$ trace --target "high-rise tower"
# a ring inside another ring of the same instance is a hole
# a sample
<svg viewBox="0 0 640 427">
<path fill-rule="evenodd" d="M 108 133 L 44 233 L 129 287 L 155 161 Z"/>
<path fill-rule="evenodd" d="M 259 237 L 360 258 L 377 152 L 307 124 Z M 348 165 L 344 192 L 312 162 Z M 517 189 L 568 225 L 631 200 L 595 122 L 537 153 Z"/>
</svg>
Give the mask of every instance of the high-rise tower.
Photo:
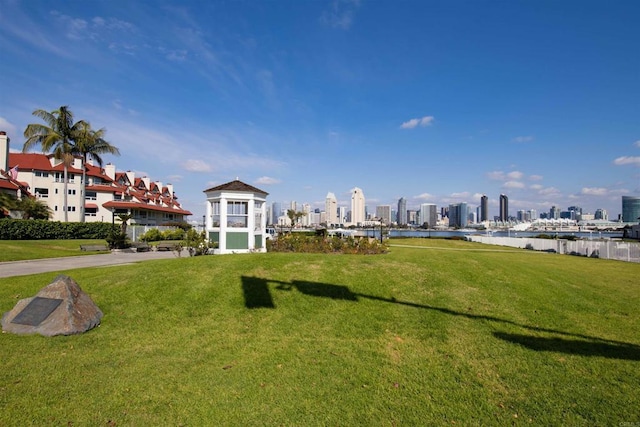
<svg viewBox="0 0 640 427">
<path fill-rule="evenodd" d="M 331 227 L 330 226 L 339 224 L 338 216 L 337 200 L 333 192 L 329 192 L 326 197 L 325 202 L 325 208 L 326 220 L 327 226 Z"/>
<path fill-rule="evenodd" d="M 488 220 L 489 219 L 488 212 L 488 198 L 485 194 L 481 197 L 480 210 L 480 219 L 479 217 L 480 222 L 483 222 Z"/>
<path fill-rule="evenodd" d="M 355 186 L 352 193 L 351 204 L 351 223 L 355 225 L 362 224 L 366 220 L 365 198 L 363 193 L 361 189 Z"/>
<path fill-rule="evenodd" d="M 505 222 L 509 220 L 508 199 L 508 198 L 505 194 L 501 194 L 500 197 L 500 221 Z"/>
</svg>

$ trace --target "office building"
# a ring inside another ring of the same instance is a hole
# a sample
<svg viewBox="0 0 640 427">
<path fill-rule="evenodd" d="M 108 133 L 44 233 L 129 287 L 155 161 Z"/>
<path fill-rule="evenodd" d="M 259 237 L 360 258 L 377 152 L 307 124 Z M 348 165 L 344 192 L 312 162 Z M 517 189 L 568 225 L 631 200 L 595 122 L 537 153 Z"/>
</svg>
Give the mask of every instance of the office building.
<svg viewBox="0 0 640 427">
<path fill-rule="evenodd" d="M 640 222 L 640 197 L 628 196 L 622 196 L 622 222 L 629 223 L 636 223 Z"/>
</svg>

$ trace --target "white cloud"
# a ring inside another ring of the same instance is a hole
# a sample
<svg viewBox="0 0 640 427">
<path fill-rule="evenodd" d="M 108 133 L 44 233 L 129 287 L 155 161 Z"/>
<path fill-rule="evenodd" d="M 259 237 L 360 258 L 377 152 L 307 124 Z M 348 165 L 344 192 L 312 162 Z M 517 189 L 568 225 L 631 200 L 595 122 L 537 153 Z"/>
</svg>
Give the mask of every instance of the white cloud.
<svg viewBox="0 0 640 427">
<path fill-rule="evenodd" d="M 553 187 L 547 187 L 545 188 L 541 188 L 538 192 L 538 194 L 545 196 L 550 196 L 550 197 L 554 196 L 558 196 L 561 194 L 559 190 L 557 188 Z"/>
<path fill-rule="evenodd" d="M 520 136 L 513 138 L 513 140 L 511 141 L 518 143 L 525 143 L 530 142 L 534 140 L 534 137 L 532 136 Z"/>
<path fill-rule="evenodd" d="M 609 191 L 605 188 L 589 187 L 583 187 L 581 191 L 582 196 L 583 195 L 596 196 L 604 196 L 608 195 Z"/>
<path fill-rule="evenodd" d="M 208 164 L 201 160 L 195 159 L 190 159 L 183 162 L 182 166 L 185 170 L 193 172 L 212 172 L 212 167 Z"/>
<path fill-rule="evenodd" d="M 181 175 L 174 175 L 176 174 L 167 176 L 167 179 L 171 182 L 180 182 L 183 178 L 183 176 Z"/>
<path fill-rule="evenodd" d="M 541 190 L 542 188 L 543 190 L 543 186 L 539 184 L 535 184 L 530 186 L 530 189 L 537 191 Z"/>
<path fill-rule="evenodd" d="M 534 181 L 539 181 L 543 180 L 543 176 L 539 175 L 531 175 L 530 177 L 529 175 L 529 180 Z"/>
<path fill-rule="evenodd" d="M 413 197 L 416 199 L 423 200 L 431 200 L 435 197 L 434 196 L 428 193 L 423 193 L 421 194 Z"/>
<path fill-rule="evenodd" d="M 633 144 L 637 147 L 640 148 L 640 140 L 638 140 Z"/>
<path fill-rule="evenodd" d="M 487 177 L 492 180 L 496 180 L 501 181 L 505 180 L 505 176 L 504 172 L 500 171 L 493 171 L 487 173 Z"/>
<path fill-rule="evenodd" d="M 522 182 L 516 181 L 508 181 L 504 183 L 502 187 L 505 188 L 513 189 L 524 188 L 525 186 Z"/>
<path fill-rule="evenodd" d="M 450 197 L 454 199 L 467 198 L 471 195 L 470 194 L 469 192 L 455 192 L 450 195 Z"/>
<path fill-rule="evenodd" d="M 281 180 L 274 178 L 266 176 L 265 176 L 258 178 L 255 182 L 256 185 L 270 185 L 277 184 L 281 183 Z"/>
<path fill-rule="evenodd" d="M 633 165 L 640 166 L 640 156 L 623 156 L 615 159 L 613 162 L 616 165 L 627 165 L 631 164 Z"/>
<path fill-rule="evenodd" d="M 15 134 L 16 130 L 16 126 L 11 123 L 6 119 L 4 117 L 0 117 L 0 130 L 5 131 L 9 135 Z"/>
<path fill-rule="evenodd" d="M 320 18 L 320 22 L 331 27 L 340 29 L 347 30 L 351 27 L 355 11 L 359 5 L 359 0 L 334 0 L 331 4 L 329 10 L 324 11 Z"/>
<path fill-rule="evenodd" d="M 509 181 L 520 180 L 525 175 L 519 171 L 514 171 L 506 173 L 499 171 L 493 171 L 487 173 L 487 177 L 492 180 L 503 181 Z"/>
<path fill-rule="evenodd" d="M 420 126 L 424 127 L 432 125 L 435 119 L 433 116 L 425 116 L 421 118 L 416 118 L 410 119 L 410 120 L 403 123 L 400 127 L 402 129 L 412 129 L 418 126 Z"/>
<path fill-rule="evenodd" d="M 513 171 L 511 172 L 510 172 L 506 175 L 507 179 L 512 180 L 521 180 L 524 175 L 522 172 L 518 171 Z"/>
</svg>

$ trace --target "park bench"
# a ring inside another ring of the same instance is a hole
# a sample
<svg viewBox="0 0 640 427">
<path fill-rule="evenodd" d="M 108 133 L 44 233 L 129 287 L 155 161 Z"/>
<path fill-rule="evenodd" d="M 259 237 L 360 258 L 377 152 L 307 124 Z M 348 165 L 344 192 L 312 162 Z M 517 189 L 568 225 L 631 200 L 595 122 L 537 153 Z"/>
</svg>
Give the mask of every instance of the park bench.
<svg viewBox="0 0 640 427">
<path fill-rule="evenodd" d="M 156 250 L 159 251 L 172 251 L 176 249 L 180 244 L 180 242 L 172 241 L 166 241 L 162 242 L 159 242 L 156 246 Z"/>
<path fill-rule="evenodd" d="M 108 251 L 109 249 L 107 245 L 103 244 L 92 244 L 88 245 L 80 245 L 81 252 L 82 251 Z"/>
<path fill-rule="evenodd" d="M 151 246 L 146 242 L 135 242 L 131 244 L 132 249 L 133 248 L 136 249 L 136 252 L 147 252 L 151 250 Z"/>
</svg>

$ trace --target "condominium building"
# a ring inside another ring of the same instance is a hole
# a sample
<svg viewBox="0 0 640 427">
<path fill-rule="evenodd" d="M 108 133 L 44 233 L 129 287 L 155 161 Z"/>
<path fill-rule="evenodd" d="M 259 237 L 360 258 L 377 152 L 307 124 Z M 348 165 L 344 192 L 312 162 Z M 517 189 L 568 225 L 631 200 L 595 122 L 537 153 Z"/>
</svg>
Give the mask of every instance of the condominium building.
<svg viewBox="0 0 640 427">
<path fill-rule="evenodd" d="M 8 152 L 6 164 L 14 172 L 17 180 L 33 195 L 50 207 L 52 212 L 52 220 L 57 221 L 79 222 L 83 219 L 87 222 L 112 222 L 115 216 L 122 214 L 132 214 L 130 224 L 149 225 L 160 225 L 171 222 L 182 222 L 192 213 L 184 209 L 178 201 L 171 184 L 164 185 L 160 182 L 153 182 L 147 177 L 135 177 L 135 172 L 116 172 L 116 165 L 109 164 L 101 168 L 91 163 L 86 164 L 86 186 L 83 180 L 82 159 L 77 156 L 67 168 L 66 196 L 66 207 L 64 194 L 65 188 L 63 163 L 50 154 L 26 153 L 14 153 Z M 0 147 L 0 153 L 4 152 L 4 147 Z"/>
</svg>

